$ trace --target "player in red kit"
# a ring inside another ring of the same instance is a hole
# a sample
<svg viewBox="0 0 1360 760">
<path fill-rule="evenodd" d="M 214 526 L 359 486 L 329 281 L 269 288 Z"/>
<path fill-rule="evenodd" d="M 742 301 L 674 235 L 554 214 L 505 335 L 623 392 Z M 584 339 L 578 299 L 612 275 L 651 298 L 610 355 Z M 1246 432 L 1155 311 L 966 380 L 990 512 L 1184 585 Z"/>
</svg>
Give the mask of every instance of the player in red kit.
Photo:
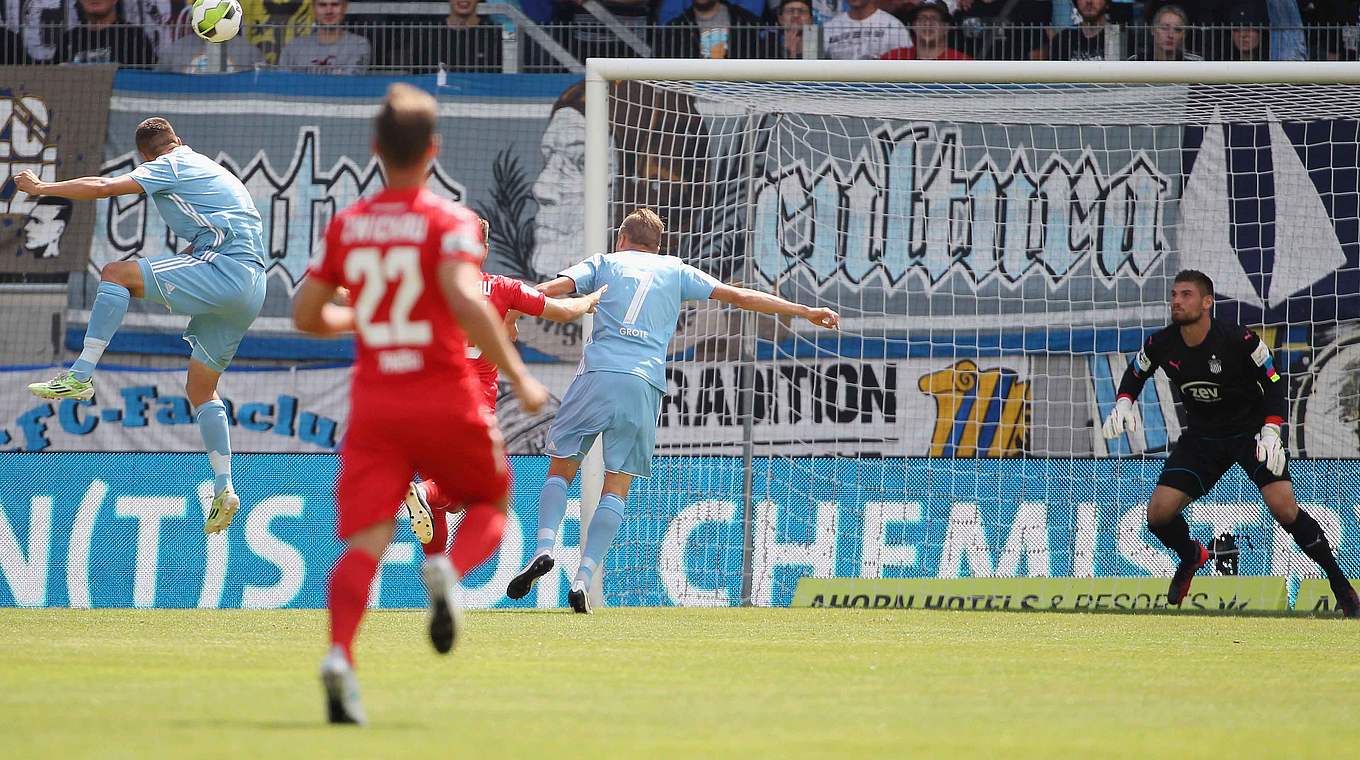
<svg viewBox="0 0 1360 760">
<path fill-rule="evenodd" d="M 482 273 L 482 292 L 497 315 L 505 320 L 512 312 L 562 323 L 574 321 L 588 313 L 593 313 L 606 289 L 587 296 L 567 298 L 551 298 L 519 280 L 505 276 Z M 409 485 L 404 501 L 413 533 L 418 537 L 427 556 L 444 551 L 448 542 L 447 514 L 460 512 L 465 507 L 432 477 Z M 470 346 L 467 354 L 485 396 L 487 409 L 494 415 L 497 402 L 499 376 L 498 367 L 484 357 L 478 347 Z M 489 244 L 489 223 L 484 219 L 480 219 L 482 239 Z"/>
<path fill-rule="evenodd" d="M 446 654 L 453 646 L 460 624 L 455 592 L 459 576 L 484 561 L 498 547 L 505 524 L 509 482 L 500 435 L 481 401 L 481 390 L 466 357 L 469 338 L 503 371 L 526 409 L 537 410 L 548 394 L 527 372 L 481 292 L 481 264 L 485 254 L 475 214 L 424 189 L 426 172 L 438 149 L 435 101 L 420 89 L 400 84 L 391 87 L 376 119 L 373 145 L 388 182 L 385 190 L 338 213 L 326 231 L 324 253 L 314 261 L 294 300 L 294 322 L 300 331 L 323 335 L 357 333 L 349 422 L 336 487 L 338 533 L 346 547 L 330 573 L 328 603 L 332 646 L 321 667 L 331 723 L 365 723 L 353 665 L 352 647 L 379 560 L 394 535 L 394 504 L 418 470 L 449 484 L 468 511 L 450 555 L 427 557 L 420 571 L 430 599 L 429 635 L 436 650 Z M 353 307 L 330 302 L 339 286 L 351 292 Z"/>
</svg>

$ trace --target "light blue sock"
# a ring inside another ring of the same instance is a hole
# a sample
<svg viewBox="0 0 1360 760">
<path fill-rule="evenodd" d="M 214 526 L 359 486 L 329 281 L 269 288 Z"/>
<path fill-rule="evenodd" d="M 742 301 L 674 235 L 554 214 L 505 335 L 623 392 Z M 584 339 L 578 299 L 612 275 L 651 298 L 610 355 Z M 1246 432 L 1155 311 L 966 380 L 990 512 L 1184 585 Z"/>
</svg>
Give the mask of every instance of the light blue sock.
<svg viewBox="0 0 1360 760">
<path fill-rule="evenodd" d="M 231 485 L 231 452 L 227 414 L 223 402 L 219 400 L 211 400 L 194 409 L 194 418 L 199 427 L 215 478 L 214 487 L 214 495 L 219 494 Z"/>
<path fill-rule="evenodd" d="M 82 352 L 69 370 L 81 381 L 88 381 L 108 344 L 120 326 L 126 313 L 130 299 L 130 291 L 121 285 L 106 281 L 101 281 L 97 289 L 96 297 L 92 307 Z"/>
<path fill-rule="evenodd" d="M 539 501 L 538 542 L 536 554 L 550 553 L 555 546 L 557 534 L 565 514 L 567 505 L 567 494 L 568 484 L 566 480 L 558 476 L 552 476 L 547 479 L 542 488 Z"/>
<path fill-rule="evenodd" d="M 610 547 L 622 523 L 625 504 L 624 500 L 613 494 L 606 494 L 601 499 L 588 526 L 586 544 L 582 553 L 581 565 L 576 575 L 574 585 L 583 585 L 588 588 L 597 569 L 602 565 Z"/>
</svg>

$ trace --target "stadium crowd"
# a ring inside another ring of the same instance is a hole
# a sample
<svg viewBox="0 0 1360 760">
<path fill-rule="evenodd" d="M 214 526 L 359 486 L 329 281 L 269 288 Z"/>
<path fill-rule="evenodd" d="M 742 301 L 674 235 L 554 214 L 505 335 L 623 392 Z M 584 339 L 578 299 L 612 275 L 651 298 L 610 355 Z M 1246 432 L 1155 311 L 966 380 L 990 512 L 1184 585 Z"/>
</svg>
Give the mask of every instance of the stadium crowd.
<svg viewBox="0 0 1360 760">
<path fill-rule="evenodd" d="M 593 15 L 580 0 L 504 0 L 575 57 L 639 55 L 639 42 L 660 58 L 745 58 L 1089 60 L 1355 60 L 1360 57 L 1360 0 L 844 0 L 598 0 L 610 18 Z M 9 0 L 0 4 L 0 64 L 109 63 L 184 72 L 276 66 L 285 70 L 343 74 L 401 71 L 501 72 L 506 40 L 516 36 L 513 20 L 479 11 L 477 0 L 448 0 L 448 14 L 436 16 L 389 12 L 398 3 L 352 0 L 242 0 L 246 31 L 224 46 L 224 60 L 209 62 L 204 44 L 187 29 L 189 0 Z M 550 70 L 556 62 L 533 35 L 518 35 L 523 40 L 513 50 L 526 61 L 521 70 Z"/>
</svg>

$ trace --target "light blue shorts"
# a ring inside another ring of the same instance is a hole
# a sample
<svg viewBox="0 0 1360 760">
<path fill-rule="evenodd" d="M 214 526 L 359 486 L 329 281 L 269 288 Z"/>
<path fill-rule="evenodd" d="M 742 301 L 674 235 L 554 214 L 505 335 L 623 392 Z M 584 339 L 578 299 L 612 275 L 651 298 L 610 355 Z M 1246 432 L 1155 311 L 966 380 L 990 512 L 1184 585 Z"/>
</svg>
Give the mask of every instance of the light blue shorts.
<svg viewBox="0 0 1360 760">
<path fill-rule="evenodd" d="M 260 268 L 212 251 L 141 258 L 139 264 L 143 279 L 146 299 L 165 305 L 174 313 L 192 317 L 182 336 L 192 347 L 192 358 L 219 372 L 225 371 L 232 360 L 244 335 L 261 310 L 266 293 L 266 276 Z"/>
<path fill-rule="evenodd" d="M 546 452 L 552 456 L 580 461 L 592 446 L 596 437 L 603 434 L 605 471 L 626 473 L 639 477 L 650 477 L 652 456 L 655 445 L 657 420 L 663 393 L 640 376 L 618 372 L 596 371 L 578 376 L 571 382 L 549 431 Z"/>
</svg>

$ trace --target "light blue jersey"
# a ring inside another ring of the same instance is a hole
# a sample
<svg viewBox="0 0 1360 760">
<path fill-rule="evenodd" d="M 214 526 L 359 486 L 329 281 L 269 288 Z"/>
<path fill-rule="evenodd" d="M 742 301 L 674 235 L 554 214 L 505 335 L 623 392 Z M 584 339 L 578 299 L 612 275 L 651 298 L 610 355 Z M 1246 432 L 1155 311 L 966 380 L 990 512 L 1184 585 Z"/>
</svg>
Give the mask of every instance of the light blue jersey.
<svg viewBox="0 0 1360 760">
<path fill-rule="evenodd" d="M 154 203 L 166 224 L 181 238 L 192 242 L 196 254 L 219 253 L 245 263 L 252 263 L 262 268 L 266 266 L 261 217 L 244 185 L 234 175 L 211 159 L 185 146 L 180 146 L 137 167 L 130 175 L 144 190 Z"/>
<path fill-rule="evenodd" d="M 621 251 L 593 256 L 561 273 L 574 281 L 578 292 L 591 293 L 607 285 L 608 290 L 600 301 L 578 374 L 603 371 L 636 374 L 664 394 L 666 388 L 664 371 L 669 342 L 676 328 L 682 301 L 707 299 L 720 283 L 715 278 L 671 256 L 635 251 Z"/>
</svg>

